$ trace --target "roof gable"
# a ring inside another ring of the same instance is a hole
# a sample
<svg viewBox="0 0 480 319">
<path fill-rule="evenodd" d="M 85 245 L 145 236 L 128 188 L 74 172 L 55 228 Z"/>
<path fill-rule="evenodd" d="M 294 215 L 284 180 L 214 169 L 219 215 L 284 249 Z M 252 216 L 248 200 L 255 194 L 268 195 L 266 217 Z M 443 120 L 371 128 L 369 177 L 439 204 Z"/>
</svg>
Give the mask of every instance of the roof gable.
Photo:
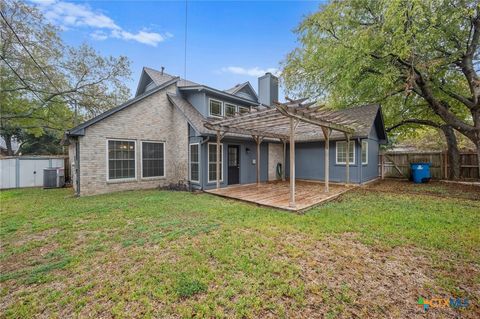
<svg viewBox="0 0 480 319">
<path fill-rule="evenodd" d="M 169 81 L 164 82 L 163 84 L 156 87 L 131 99 L 126 102 L 122 104 L 112 108 L 89 120 L 88 120 L 81 124 L 66 132 L 67 136 L 83 136 L 85 133 L 85 129 L 90 126 L 122 110 L 151 95 L 152 94 L 157 92 L 175 83 L 179 80 L 178 76 L 177 78 L 173 78 Z"/>
<path fill-rule="evenodd" d="M 227 90 L 224 90 L 225 92 L 251 100 L 258 103 L 258 96 L 257 94 L 251 85 L 248 81 L 241 84 L 237 84 L 237 85 Z"/>
</svg>

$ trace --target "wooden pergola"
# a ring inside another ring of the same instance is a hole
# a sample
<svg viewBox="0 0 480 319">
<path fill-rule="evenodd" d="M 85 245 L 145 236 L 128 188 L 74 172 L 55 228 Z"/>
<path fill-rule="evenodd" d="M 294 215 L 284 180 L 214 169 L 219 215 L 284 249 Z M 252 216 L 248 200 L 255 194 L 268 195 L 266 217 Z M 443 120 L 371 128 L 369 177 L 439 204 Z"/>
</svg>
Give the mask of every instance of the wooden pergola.
<svg viewBox="0 0 480 319">
<path fill-rule="evenodd" d="M 354 132 L 354 128 L 358 123 L 353 119 L 348 117 L 342 112 L 327 109 L 322 106 L 314 106 L 315 102 L 305 103 L 306 98 L 295 100 L 287 98 L 287 103 L 277 103 L 272 107 L 261 110 L 252 109 L 249 113 L 236 115 L 232 117 L 205 123 L 205 127 L 216 132 L 216 188 L 220 188 L 220 143 L 226 133 L 232 133 L 252 136 L 257 145 L 256 174 L 256 181 L 260 184 L 260 145 L 264 138 L 270 138 L 279 139 L 283 144 L 284 160 L 286 156 L 286 144 L 289 140 L 290 148 L 290 207 L 295 207 L 295 140 L 300 139 L 304 141 L 325 139 L 325 192 L 329 192 L 329 143 L 332 130 L 343 132 L 347 141 L 346 181 L 349 185 L 349 160 L 350 140 Z M 282 179 L 285 180 L 285 170 L 283 170 Z"/>
</svg>

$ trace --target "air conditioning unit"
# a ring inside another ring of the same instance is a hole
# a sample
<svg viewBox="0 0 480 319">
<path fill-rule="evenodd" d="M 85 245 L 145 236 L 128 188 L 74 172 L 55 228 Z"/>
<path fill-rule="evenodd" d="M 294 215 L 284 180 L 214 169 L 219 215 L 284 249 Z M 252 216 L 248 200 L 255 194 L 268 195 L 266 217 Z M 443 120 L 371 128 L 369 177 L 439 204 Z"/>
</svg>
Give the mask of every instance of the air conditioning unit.
<svg viewBox="0 0 480 319">
<path fill-rule="evenodd" d="M 57 168 L 45 168 L 44 171 L 44 188 L 58 188 L 63 187 L 65 183 L 65 179 L 64 168 L 60 167 L 55 167 Z"/>
</svg>

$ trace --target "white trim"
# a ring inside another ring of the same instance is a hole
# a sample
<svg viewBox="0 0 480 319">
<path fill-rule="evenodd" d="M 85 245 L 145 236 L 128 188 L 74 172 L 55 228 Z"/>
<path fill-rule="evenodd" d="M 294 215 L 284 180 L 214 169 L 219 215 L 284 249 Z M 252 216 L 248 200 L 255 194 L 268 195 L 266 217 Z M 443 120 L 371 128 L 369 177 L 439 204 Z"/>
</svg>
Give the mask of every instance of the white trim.
<svg viewBox="0 0 480 319">
<path fill-rule="evenodd" d="M 192 182 L 196 183 L 200 183 L 201 169 L 201 150 L 200 143 L 196 142 L 198 143 L 190 143 L 189 146 L 189 157 L 188 161 L 189 171 L 189 181 Z M 192 165 L 191 158 L 191 146 L 194 146 L 192 145 L 197 145 L 198 149 L 198 162 L 196 162 L 198 165 L 198 179 L 196 180 L 192 180 L 191 175 L 191 163 Z"/>
<path fill-rule="evenodd" d="M 217 143 L 207 143 L 207 183 L 212 183 L 216 182 L 216 178 L 215 180 L 210 180 L 210 173 L 210 150 L 209 145 L 217 145 Z M 221 175 L 220 182 L 223 182 L 224 170 L 224 144 L 222 143 L 220 143 L 221 149 L 221 155 L 220 153 L 221 161 Z"/>
<path fill-rule="evenodd" d="M 137 140 L 133 139 L 111 138 L 107 138 L 106 141 L 106 152 L 105 156 L 106 160 L 106 181 L 109 183 L 122 182 L 133 181 L 137 181 Z M 134 155 L 135 167 L 134 171 L 135 173 L 135 177 L 133 178 L 128 178 L 110 179 L 109 176 L 109 141 L 117 141 L 130 142 L 134 142 Z"/>
<path fill-rule="evenodd" d="M 143 180 L 162 179 L 166 178 L 166 143 L 165 141 L 155 140 L 141 140 L 140 143 L 140 165 L 141 179 Z M 163 144 L 163 175 L 159 176 L 155 176 L 145 177 L 143 175 L 143 143 Z"/>
<path fill-rule="evenodd" d="M 239 109 L 237 105 L 227 102 L 225 102 L 224 105 L 224 116 L 226 117 L 228 116 L 226 110 L 228 105 L 229 106 L 233 106 L 235 109 L 234 114 L 231 116 L 235 116 L 238 113 Z"/>
<path fill-rule="evenodd" d="M 346 161 L 342 162 L 339 162 L 338 159 L 338 144 L 341 143 L 347 144 L 347 141 L 338 141 L 336 142 L 335 153 L 335 159 L 336 165 L 346 165 Z M 353 161 L 350 161 L 349 164 L 351 165 L 355 165 L 356 161 L 355 154 L 355 142 L 354 140 L 350 140 L 350 145 L 353 145 Z M 346 160 L 349 160 L 349 149 L 347 149 L 346 152 Z"/>
<path fill-rule="evenodd" d="M 224 114 L 224 106 L 223 101 L 211 98 L 208 98 L 208 116 L 210 117 L 223 118 Z M 211 113 L 210 103 L 211 101 L 215 101 L 220 103 L 220 115 L 216 115 L 212 114 Z"/>
<path fill-rule="evenodd" d="M 368 140 L 362 140 L 361 143 L 361 157 L 362 165 L 368 165 Z M 366 149 L 365 147 L 366 153 L 366 160 L 364 163 L 363 158 L 363 153 L 362 155 L 364 147 L 363 146 L 365 142 L 366 146 Z"/>
</svg>

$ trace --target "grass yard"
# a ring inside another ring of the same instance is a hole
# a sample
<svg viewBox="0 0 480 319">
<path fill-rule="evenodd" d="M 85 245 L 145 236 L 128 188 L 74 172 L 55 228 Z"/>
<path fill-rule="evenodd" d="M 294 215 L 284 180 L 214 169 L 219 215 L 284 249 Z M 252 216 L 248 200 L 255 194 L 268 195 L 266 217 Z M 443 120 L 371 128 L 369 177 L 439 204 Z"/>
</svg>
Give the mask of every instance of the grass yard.
<svg viewBox="0 0 480 319">
<path fill-rule="evenodd" d="M 74 198 L 71 189 L 52 190 L 32 189 L 1 191 L 0 316 L 5 318 L 64 317 L 296 317 L 350 318 L 355 317 L 425 317 L 425 313 L 417 303 L 418 298 L 468 297 L 469 306 L 466 310 L 430 309 L 427 316 L 478 318 L 480 314 L 480 189 L 449 184 L 414 185 L 404 182 L 385 182 L 347 193 L 337 200 L 301 215 L 246 204 L 209 195 L 154 190 L 125 192 L 91 197 Z"/>
</svg>

